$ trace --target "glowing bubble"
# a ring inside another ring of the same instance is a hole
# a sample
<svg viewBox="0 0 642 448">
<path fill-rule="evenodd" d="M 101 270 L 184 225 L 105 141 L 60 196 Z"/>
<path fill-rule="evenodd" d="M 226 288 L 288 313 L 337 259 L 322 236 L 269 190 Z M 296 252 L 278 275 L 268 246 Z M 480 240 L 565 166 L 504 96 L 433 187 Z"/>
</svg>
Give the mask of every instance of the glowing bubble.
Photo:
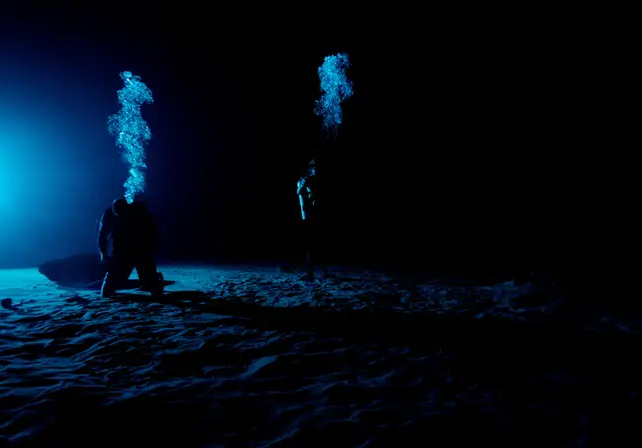
<svg viewBox="0 0 642 448">
<path fill-rule="evenodd" d="M 328 132 L 334 135 L 338 132 L 338 127 L 342 122 L 342 115 L 341 102 L 353 95 L 353 86 L 351 81 L 347 79 L 345 71 L 350 65 L 349 56 L 345 53 L 338 54 L 325 57 L 324 62 L 318 69 L 320 81 L 321 98 L 316 101 L 315 114 L 323 117 L 323 129 Z"/>
<path fill-rule="evenodd" d="M 146 157 L 145 148 L 148 142 L 152 137 L 151 131 L 141 114 L 141 105 L 154 102 L 151 90 L 141 81 L 139 76 L 135 76 L 130 72 L 126 71 L 119 74 L 125 85 L 118 93 L 118 97 L 121 107 L 120 111 L 108 118 L 108 130 L 111 134 L 116 136 L 116 146 L 122 149 L 122 159 L 128 166 L 128 177 L 124 184 L 125 190 L 125 196 L 128 202 L 132 202 L 137 194 L 146 192 Z"/>
</svg>

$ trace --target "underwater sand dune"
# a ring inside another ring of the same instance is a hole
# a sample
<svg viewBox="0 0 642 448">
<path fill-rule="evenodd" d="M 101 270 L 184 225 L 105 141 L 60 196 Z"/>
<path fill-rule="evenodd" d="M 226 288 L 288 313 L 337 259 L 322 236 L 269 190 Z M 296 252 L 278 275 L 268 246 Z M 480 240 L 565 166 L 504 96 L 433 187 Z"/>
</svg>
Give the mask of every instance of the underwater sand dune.
<svg viewBox="0 0 642 448">
<path fill-rule="evenodd" d="M 87 278 L 62 279 L 54 283 L 34 268 L 0 272 L 0 446 L 109 447 L 131 445 L 197 447 L 381 447 L 452 446 L 458 443 L 492 443 L 503 446 L 586 446 L 597 440 L 614 445 L 639 440 L 636 423 L 641 413 L 639 370 L 634 354 L 640 345 L 640 321 L 596 314 L 571 319 L 555 286 L 542 283 L 464 285 L 433 277 L 409 281 L 384 272 L 354 268 L 335 268 L 335 277 L 308 283 L 297 280 L 303 272 L 278 266 L 242 266 L 170 265 L 160 267 L 166 279 L 174 281 L 161 304 L 142 293 L 128 290 L 111 299 L 100 298 L 97 291 L 64 286 Z"/>
</svg>

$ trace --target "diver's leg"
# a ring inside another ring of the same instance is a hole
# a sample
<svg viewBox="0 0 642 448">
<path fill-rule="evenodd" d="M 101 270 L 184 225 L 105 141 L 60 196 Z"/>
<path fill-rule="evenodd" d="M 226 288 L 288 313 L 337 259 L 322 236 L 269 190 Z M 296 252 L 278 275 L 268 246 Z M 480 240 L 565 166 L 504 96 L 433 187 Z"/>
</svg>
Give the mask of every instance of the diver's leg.
<svg viewBox="0 0 642 448">
<path fill-rule="evenodd" d="M 311 244 L 306 253 L 306 275 L 309 277 L 314 277 L 314 266 L 316 253 L 315 249 Z"/>
<path fill-rule="evenodd" d="M 111 261 L 108 271 L 105 276 L 101 289 L 101 295 L 104 297 L 110 297 L 124 284 L 131 274 L 134 268 L 133 264 L 127 260 L 120 260 L 116 259 Z"/>
<path fill-rule="evenodd" d="M 141 288 L 151 293 L 155 297 L 162 296 L 163 294 L 164 287 L 157 270 L 157 266 L 155 261 L 153 255 L 146 255 L 141 257 L 140 257 L 136 264 L 136 268 L 141 284 Z"/>
<path fill-rule="evenodd" d="M 325 278 L 334 278 L 335 276 L 329 272 L 328 259 L 328 250 L 327 243 L 325 243 L 320 246 L 320 251 L 318 261 L 320 267 Z"/>
<path fill-rule="evenodd" d="M 300 279 L 302 280 L 309 281 L 314 279 L 314 264 L 315 250 L 313 242 L 314 236 L 312 230 L 312 225 L 309 219 L 304 222 L 304 241 L 306 252 L 306 274 Z"/>
<path fill-rule="evenodd" d="M 328 271 L 328 261 L 329 259 L 328 255 L 330 251 L 329 242 L 327 238 L 326 228 L 323 222 L 318 222 L 315 230 L 316 252 L 316 262 L 320 267 L 324 277 L 332 277 Z"/>
<path fill-rule="evenodd" d="M 115 293 L 117 289 L 116 284 L 115 274 L 113 270 L 109 270 L 105 275 L 101 288 L 101 297 L 111 297 Z"/>
</svg>

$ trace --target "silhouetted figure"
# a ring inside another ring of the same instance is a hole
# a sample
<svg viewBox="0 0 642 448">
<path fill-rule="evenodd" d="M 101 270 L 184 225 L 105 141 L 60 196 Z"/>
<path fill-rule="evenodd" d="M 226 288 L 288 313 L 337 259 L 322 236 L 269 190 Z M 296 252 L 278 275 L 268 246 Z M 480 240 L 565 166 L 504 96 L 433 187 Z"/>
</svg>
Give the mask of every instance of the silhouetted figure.
<svg viewBox="0 0 642 448">
<path fill-rule="evenodd" d="M 319 184 L 317 176 L 317 167 L 315 159 L 311 160 L 306 171 L 301 172 L 301 176 L 297 184 L 297 192 L 299 199 L 303 224 L 304 243 L 306 250 L 307 273 L 301 280 L 314 280 L 314 267 L 318 264 L 322 269 L 325 276 L 328 276 L 326 255 L 322 239 L 324 235 L 322 225 L 323 216 L 320 212 L 319 194 Z"/>
<path fill-rule="evenodd" d="M 158 236 L 156 227 L 153 217 L 143 202 L 138 201 L 128 204 L 125 198 L 117 198 L 100 218 L 98 228 L 98 244 L 102 262 L 106 264 L 107 268 L 101 291 L 103 297 L 108 297 L 114 294 L 129 278 L 135 267 L 138 274 L 142 287 L 151 292 L 153 296 L 161 296 L 163 292 L 162 279 L 157 270 L 154 254 L 158 241 Z"/>
</svg>

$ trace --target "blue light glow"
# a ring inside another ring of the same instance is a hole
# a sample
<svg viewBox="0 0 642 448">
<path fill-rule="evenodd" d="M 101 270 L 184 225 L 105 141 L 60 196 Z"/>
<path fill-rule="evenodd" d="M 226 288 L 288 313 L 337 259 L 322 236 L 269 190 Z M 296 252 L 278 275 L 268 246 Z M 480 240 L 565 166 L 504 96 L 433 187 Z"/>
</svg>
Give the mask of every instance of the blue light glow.
<svg viewBox="0 0 642 448">
<path fill-rule="evenodd" d="M 116 146 L 122 149 L 122 156 L 124 161 L 128 166 L 129 175 L 124 184 L 125 190 L 125 196 L 128 202 L 132 202 L 137 194 L 146 192 L 146 158 L 145 147 L 152 136 L 150 128 L 142 117 L 141 106 L 146 103 L 153 103 L 152 91 L 141 81 L 139 76 L 134 75 L 126 70 L 119 75 L 126 86 L 118 91 L 118 98 L 121 105 L 120 111 L 108 118 L 108 129 L 111 134 L 116 136 Z"/>
<path fill-rule="evenodd" d="M 347 79 L 345 71 L 350 65 L 349 56 L 345 53 L 340 53 L 336 55 L 326 56 L 323 63 L 318 69 L 320 81 L 321 98 L 316 101 L 315 112 L 318 115 L 323 117 L 323 130 L 336 137 L 339 125 L 342 123 L 342 114 L 341 103 L 345 100 L 353 95 L 353 86 L 351 81 Z"/>
</svg>

